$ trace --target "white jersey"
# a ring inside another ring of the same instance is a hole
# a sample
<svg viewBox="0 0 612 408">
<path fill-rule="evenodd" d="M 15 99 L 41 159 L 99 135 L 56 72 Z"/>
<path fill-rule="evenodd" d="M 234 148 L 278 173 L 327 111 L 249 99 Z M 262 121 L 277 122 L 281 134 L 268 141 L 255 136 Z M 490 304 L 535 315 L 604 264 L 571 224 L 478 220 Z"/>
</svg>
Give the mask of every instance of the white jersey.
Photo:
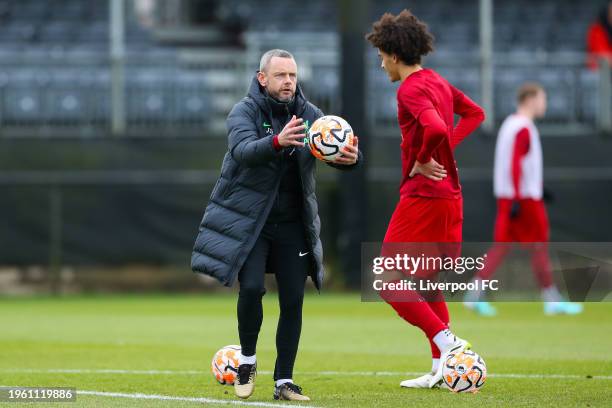
<svg viewBox="0 0 612 408">
<path fill-rule="evenodd" d="M 519 183 L 519 193 L 521 198 L 530 198 L 538 200 L 542 199 L 543 181 L 543 159 L 539 133 L 532 120 L 522 115 L 514 114 L 506 118 L 499 131 L 496 144 L 494 170 L 494 194 L 496 198 L 516 199 L 515 195 L 512 174 L 512 159 L 516 136 L 521 129 L 525 128 L 529 129 L 529 150 L 521 161 L 521 175 Z"/>
</svg>

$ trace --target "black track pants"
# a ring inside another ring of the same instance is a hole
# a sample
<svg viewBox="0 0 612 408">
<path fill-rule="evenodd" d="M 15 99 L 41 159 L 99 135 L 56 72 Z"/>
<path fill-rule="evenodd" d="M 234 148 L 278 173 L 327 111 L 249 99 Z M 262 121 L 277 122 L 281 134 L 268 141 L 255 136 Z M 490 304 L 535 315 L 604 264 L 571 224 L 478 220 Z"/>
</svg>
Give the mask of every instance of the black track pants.
<svg viewBox="0 0 612 408">
<path fill-rule="evenodd" d="M 292 378 L 294 362 L 296 358 L 302 323 L 302 310 L 305 282 L 312 265 L 312 255 L 306 240 L 304 228 L 301 221 L 275 224 L 266 224 L 262 231 L 238 276 L 240 287 L 237 309 L 239 335 L 243 355 L 248 356 L 255 354 L 257 341 L 263 318 L 262 298 L 265 293 L 264 278 L 266 272 L 274 273 L 277 281 L 280 311 L 276 336 L 277 357 L 274 375 L 274 380 Z"/>
</svg>

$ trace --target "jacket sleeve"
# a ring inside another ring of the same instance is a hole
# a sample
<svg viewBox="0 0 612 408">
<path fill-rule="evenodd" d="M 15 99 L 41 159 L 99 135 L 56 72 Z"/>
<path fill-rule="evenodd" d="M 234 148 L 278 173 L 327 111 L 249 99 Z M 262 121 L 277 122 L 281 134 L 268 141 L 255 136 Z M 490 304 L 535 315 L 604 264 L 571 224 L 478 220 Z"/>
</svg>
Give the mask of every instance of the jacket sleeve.
<svg viewBox="0 0 612 408">
<path fill-rule="evenodd" d="M 228 133 L 228 147 L 231 155 L 237 162 L 248 167 L 262 165 L 278 156 L 281 153 L 274 148 L 273 135 L 260 138 L 258 136 L 257 126 L 255 114 L 245 102 L 237 103 L 228 116 L 226 124 Z"/>
<path fill-rule="evenodd" d="M 421 163 L 428 163 L 431 159 L 433 153 L 437 148 L 449 134 L 449 130 L 446 124 L 440 115 L 430 96 L 425 90 L 418 87 L 411 87 L 406 90 L 397 93 L 398 103 L 404 106 L 416 120 L 423 130 L 423 136 L 422 143 L 417 155 L 417 160 Z"/>
<path fill-rule="evenodd" d="M 423 129 L 423 141 L 421 149 L 417 155 L 417 160 L 421 163 L 427 163 L 431 161 L 433 152 L 442 142 L 448 136 L 448 129 L 445 122 L 440 116 L 437 110 L 432 108 L 422 111 L 417 118 L 419 123 Z"/>
<path fill-rule="evenodd" d="M 529 152 L 530 144 L 530 138 L 529 129 L 525 127 L 518 132 L 516 136 L 513 149 L 511 165 L 512 181 L 514 192 L 514 200 L 521 200 L 520 192 L 521 168 L 522 159 Z"/>
<path fill-rule="evenodd" d="M 344 165 L 331 162 L 326 162 L 327 165 L 336 169 L 345 171 L 352 170 L 361 165 L 363 161 L 363 155 L 360 149 L 358 152 L 358 158 L 356 162 L 354 164 L 350 165 Z"/>
<path fill-rule="evenodd" d="M 451 89 L 453 96 L 453 107 L 454 113 L 458 114 L 461 118 L 455 127 L 451 139 L 451 148 L 453 149 L 458 145 L 479 126 L 485 120 L 485 113 L 483 109 L 462 92 L 451 85 Z"/>
</svg>

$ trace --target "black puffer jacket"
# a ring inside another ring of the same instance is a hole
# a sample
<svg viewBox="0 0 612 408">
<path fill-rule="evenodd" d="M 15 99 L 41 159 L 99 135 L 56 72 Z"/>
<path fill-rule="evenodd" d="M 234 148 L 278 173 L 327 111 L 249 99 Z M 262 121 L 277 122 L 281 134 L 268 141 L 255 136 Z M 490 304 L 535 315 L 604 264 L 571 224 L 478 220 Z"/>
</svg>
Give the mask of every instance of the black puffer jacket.
<svg viewBox="0 0 612 408">
<path fill-rule="evenodd" d="M 220 177 L 214 187 L 199 228 L 191 259 L 192 270 L 215 277 L 226 286 L 232 285 L 255 243 L 277 198 L 282 175 L 284 152 L 274 150 L 273 136 L 281 131 L 287 118 L 274 115 L 269 101 L 255 76 L 252 82 L 247 96 L 234 106 L 227 119 L 228 139 L 228 150 L 223 160 Z M 317 200 L 315 193 L 315 173 L 316 161 L 307 148 L 298 148 L 294 153 L 297 157 L 303 202 L 301 216 L 312 253 L 313 266 L 310 275 L 319 290 L 323 277 L 323 253 L 320 238 L 320 223 Z M 298 86 L 293 107 L 295 114 L 310 125 L 324 113 L 306 100 Z M 349 169 L 355 166 L 331 165 L 340 169 Z M 362 161 L 361 153 L 357 165 Z"/>
</svg>

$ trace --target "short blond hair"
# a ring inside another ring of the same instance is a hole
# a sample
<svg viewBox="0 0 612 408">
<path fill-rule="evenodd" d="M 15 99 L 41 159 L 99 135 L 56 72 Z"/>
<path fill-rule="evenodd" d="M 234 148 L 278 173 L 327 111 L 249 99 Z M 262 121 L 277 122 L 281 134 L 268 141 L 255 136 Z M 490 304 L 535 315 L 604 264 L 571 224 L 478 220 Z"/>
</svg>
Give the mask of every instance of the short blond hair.
<svg viewBox="0 0 612 408">
<path fill-rule="evenodd" d="M 520 86 L 517 92 L 517 101 L 519 105 L 523 104 L 526 100 L 536 96 L 540 92 L 544 92 L 544 88 L 539 83 L 533 82 L 527 82 Z"/>
<path fill-rule="evenodd" d="M 289 52 L 285 50 L 279 49 L 273 49 L 264 53 L 261 58 L 260 61 L 259 71 L 261 72 L 265 71 L 272 58 L 275 57 L 294 59 L 293 55 Z"/>
</svg>

